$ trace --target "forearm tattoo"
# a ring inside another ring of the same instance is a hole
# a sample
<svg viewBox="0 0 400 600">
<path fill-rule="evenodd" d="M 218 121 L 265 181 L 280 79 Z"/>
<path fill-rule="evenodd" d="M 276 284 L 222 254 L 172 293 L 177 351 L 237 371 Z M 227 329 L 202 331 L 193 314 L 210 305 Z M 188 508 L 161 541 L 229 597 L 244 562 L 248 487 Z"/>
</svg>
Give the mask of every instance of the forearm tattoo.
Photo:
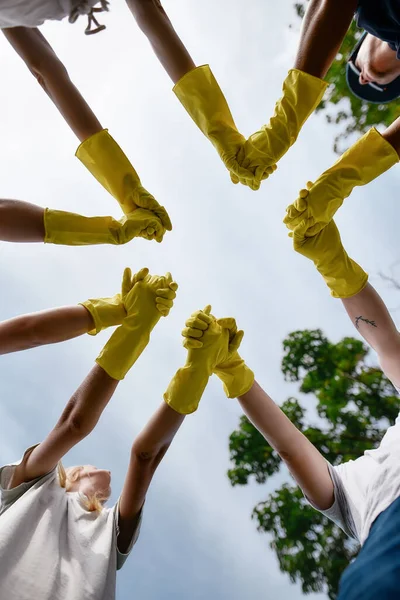
<svg viewBox="0 0 400 600">
<path fill-rule="evenodd" d="M 377 326 L 376 322 L 363 317 L 363 316 L 359 315 L 361 316 L 356 317 L 355 321 L 355 325 L 358 330 L 359 328 L 359 322 L 362 321 L 371 326 L 377 328 Z"/>
</svg>

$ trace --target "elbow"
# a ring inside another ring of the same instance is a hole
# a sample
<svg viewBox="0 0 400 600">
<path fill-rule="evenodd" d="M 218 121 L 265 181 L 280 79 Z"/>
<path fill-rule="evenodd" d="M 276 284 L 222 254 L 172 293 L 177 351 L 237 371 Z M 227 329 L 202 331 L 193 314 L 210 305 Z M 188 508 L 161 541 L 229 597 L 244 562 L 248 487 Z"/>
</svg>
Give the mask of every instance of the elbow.
<svg viewBox="0 0 400 600">
<path fill-rule="evenodd" d="M 158 465 L 162 459 L 168 449 L 169 445 L 157 446 L 152 447 L 144 445 L 139 441 L 135 441 L 131 449 L 131 457 L 135 459 L 139 463 L 143 466 L 147 466 L 154 470 Z"/>
<path fill-rule="evenodd" d="M 60 79 L 64 79 L 69 78 L 68 72 L 63 64 L 58 59 L 54 60 L 41 60 L 39 59 L 29 65 L 29 69 L 41 87 L 45 90 L 47 89 L 47 81 L 55 78 Z"/>
</svg>

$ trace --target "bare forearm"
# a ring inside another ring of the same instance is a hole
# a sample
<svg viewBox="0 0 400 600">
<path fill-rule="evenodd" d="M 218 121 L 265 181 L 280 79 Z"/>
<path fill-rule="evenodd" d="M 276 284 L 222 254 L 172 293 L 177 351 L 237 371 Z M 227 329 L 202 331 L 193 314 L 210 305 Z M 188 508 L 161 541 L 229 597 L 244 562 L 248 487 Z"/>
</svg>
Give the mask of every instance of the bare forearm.
<svg viewBox="0 0 400 600">
<path fill-rule="evenodd" d="M 180 39 L 161 4 L 159 0 L 126 0 L 127 4 L 133 15 L 138 25 L 147 37 L 157 57 L 172 80 L 175 84 L 184 74 L 196 67 L 195 64 L 186 48 Z"/>
<path fill-rule="evenodd" d="M 58 109 L 79 140 L 83 141 L 95 133 L 102 130 L 102 126 L 88 104 L 70 79 L 64 66 L 39 30 L 21 27 L 3 30 L 4 34 L 10 43 L 26 64 L 41 86 Z"/>
<path fill-rule="evenodd" d="M 0 323 L 0 354 L 4 354 L 15 352 L 48 344 L 58 343 L 84 334 L 93 329 L 94 325 L 93 320 L 89 312 L 82 306 L 69 306 L 16 317 L 7 321 Z"/>
<path fill-rule="evenodd" d="M 321 509 L 331 507 L 333 500 L 333 486 L 325 460 L 321 454 L 295 426 L 259 385 L 256 381 L 249 391 L 238 399 L 244 412 L 253 424 L 285 462 L 294 477 L 307 496 Z"/>
<path fill-rule="evenodd" d="M 353 17 L 357 7 L 358 0 L 310 0 L 303 22 L 300 41 L 294 67 L 305 72 L 320 78 L 324 78 L 332 63 L 342 43 Z"/>
<path fill-rule="evenodd" d="M 43 242 L 45 237 L 44 212 L 44 208 L 25 202 L 16 200 L 0 199 L 0 240 L 10 242 Z"/>
<path fill-rule="evenodd" d="M 342 299 L 343 304 L 351 320 L 359 332 L 371 347 L 377 352 L 382 369 L 390 380 L 398 387 L 400 387 L 400 336 L 384 302 L 374 288 L 368 284 L 361 292 L 350 298 Z"/>
<path fill-rule="evenodd" d="M 382 135 L 393 147 L 396 151 L 400 158 L 400 116 L 388 128 Z"/>
<path fill-rule="evenodd" d="M 133 452 L 139 457 L 143 459 L 148 459 L 159 455 L 162 450 L 168 448 L 184 420 L 185 416 L 176 412 L 165 403 L 164 401 L 156 411 L 142 431 L 138 435 L 135 440 L 132 447 Z"/>
<path fill-rule="evenodd" d="M 107 374 L 99 365 L 95 364 L 91 371 L 69 401 L 60 418 L 59 423 L 60 425 L 67 422 L 71 423 L 78 433 L 83 436 L 89 435 L 96 425 L 101 415 L 114 393 L 118 385 L 119 381 L 114 379 Z"/>
</svg>

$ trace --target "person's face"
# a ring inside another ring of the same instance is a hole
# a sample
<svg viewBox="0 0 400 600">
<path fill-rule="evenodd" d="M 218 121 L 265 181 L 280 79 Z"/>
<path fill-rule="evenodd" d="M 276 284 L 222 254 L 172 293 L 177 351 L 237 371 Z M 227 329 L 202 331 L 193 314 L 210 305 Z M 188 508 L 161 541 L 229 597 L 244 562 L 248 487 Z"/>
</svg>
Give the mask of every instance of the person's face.
<svg viewBox="0 0 400 600">
<path fill-rule="evenodd" d="M 388 44 L 372 35 L 368 34 L 362 43 L 356 58 L 355 63 L 361 73 L 359 79 L 360 84 L 365 85 L 371 82 L 375 83 L 379 85 L 384 85 L 390 83 L 400 75 L 400 61 L 397 57 L 396 52 L 390 48 Z"/>
<path fill-rule="evenodd" d="M 99 469 L 92 465 L 86 465 L 81 468 L 79 477 L 75 483 L 74 481 L 73 487 L 70 491 L 78 491 L 88 496 L 98 492 L 107 497 L 111 496 L 111 472 L 107 470 Z"/>
</svg>

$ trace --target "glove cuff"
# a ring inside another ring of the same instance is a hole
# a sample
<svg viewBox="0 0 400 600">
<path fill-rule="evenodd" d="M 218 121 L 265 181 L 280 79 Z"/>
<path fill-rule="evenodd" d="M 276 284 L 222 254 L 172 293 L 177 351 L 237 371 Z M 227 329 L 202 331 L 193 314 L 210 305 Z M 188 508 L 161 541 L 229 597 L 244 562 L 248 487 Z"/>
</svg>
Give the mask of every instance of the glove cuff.
<svg viewBox="0 0 400 600">
<path fill-rule="evenodd" d="M 255 379 L 254 372 L 247 366 L 242 358 L 239 356 L 231 362 L 225 367 L 216 368 L 214 372 L 223 383 L 225 393 L 228 398 L 236 398 L 244 394 L 249 391 L 253 384 Z"/>
<path fill-rule="evenodd" d="M 75 246 L 105 244 L 121 244 L 121 224 L 110 216 L 94 217 L 87 217 L 74 213 L 46 208 L 44 214 L 44 221 L 45 233 L 44 242 L 53 244 Z"/>
<path fill-rule="evenodd" d="M 89 299 L 79 304 L 87 309 L 94 321 L 94 328 L 87 333 L 90 335 L 96 335 L 102 330 L 112 326 L 121 325 L 126 316 L 126 312 L 123 305 L 120 294 L 116 294 L 113 298 L 109 298 Z"/>
<path fill-rule="evenodd" d="M 331 295 L 336 298 L 348 298 L 357 294 L 363 290 L 368 282 L 368 274 L 353 260 L 348 255 L 341 243 L 340 246 L 327 256 L 324 255 L 319 259 L 315 261 L 317 269 L 323 277 L 327 285 L 331 291 Z"/>
<path fill-rule="evenodd" d="M 210 377 L 206 369 L 200 369 L 186 364 L 184 367 L 179 369 L 171 381 L 164 395 L 164 400 L 172 409 L 181 414 L 190 414 L 196 411 Z"/>
<path fill-rule="evenodd" d="M 107 128 L 91 136 L 79 145 L 75 155 L 104 188 L 117 200 L 124 213 L 128 214 L 137 208 L 135 198 L 138 194 L 138 188 L 141 184 L 138 174 L 121 148 L 108 132 Z"/>
<path fill-rule="evenodd" d="M 190 116 L 202 132 L 213 144 L 224 161 L 225 152 L 229 145 L 242 143 L 246 140 L 238 131 L 226 99 L 208 64 L 193 69 L 184 75 L 173 87 L 173 91 Z"/>
<path fill-rule="evenodd" d="M 107 373 L 111 377 L 117 380 L 122 380 L 139 357 L 149 342 L 150 334 L 148 330 L 144 331 L 141 327 L 137 316 L 131 316 L 125 318 L 123 323 L 112 335 L 107 343 L 101 351 L 96 361 Z"/>
</svg>

